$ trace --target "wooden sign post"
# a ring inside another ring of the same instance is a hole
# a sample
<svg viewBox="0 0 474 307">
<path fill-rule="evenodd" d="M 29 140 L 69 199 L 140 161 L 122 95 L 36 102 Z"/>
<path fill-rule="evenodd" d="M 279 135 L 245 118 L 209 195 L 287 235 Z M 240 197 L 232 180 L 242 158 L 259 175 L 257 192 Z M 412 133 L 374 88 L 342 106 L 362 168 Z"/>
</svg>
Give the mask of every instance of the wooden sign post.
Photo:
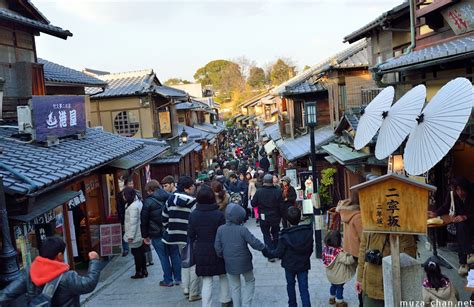
<svg viewBox="0 0 474 307">
<path fill-rule="evenodd" d="M 390 234 L 390 242 L 392 266 L 392 274 L 393 300 L 391 306 L 400 306 L 401 296 L 401 280 L 399 235 L 404 234 L 419 235 L 426 235 L 427 229 L 427 216 L 429 192 L 436 191 L 436 187 L 413 180 L 404 176 L 392 173 L 382 176 L 370 181 L 351 187 L 351 191 L 358 191 L 361 211 L 362 223 L 364 232 L 383 233 Z M 385 298 L 388 303 L 390 298 Z"/>
</svg>

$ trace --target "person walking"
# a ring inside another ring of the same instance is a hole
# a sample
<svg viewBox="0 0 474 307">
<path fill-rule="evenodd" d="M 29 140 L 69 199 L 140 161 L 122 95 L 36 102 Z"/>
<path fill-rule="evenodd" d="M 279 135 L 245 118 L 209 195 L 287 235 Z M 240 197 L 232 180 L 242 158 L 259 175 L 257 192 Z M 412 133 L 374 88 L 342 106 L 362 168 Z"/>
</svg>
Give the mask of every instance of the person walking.
<svg viewBox="0 0 474 307">
<path fill-rule="evenodd" d="M 253 236 L 247 228 L 243 224 L 246 214 L 244 208 L 237 204 L 231 203 L 227 207 L 225 213 L 226 223 L 218 228 L 214 247 L 218 256 L 224 258 L 227 275 L 231 291 L 232 303 L 234 307 L 251 306 L 255 289 L 255 278 L 253 272 L 252 255 L 247 245 L 259 251 L 263 251 L 265 247 L 263 243 Z M 245 282 L 242 294 L 241 291 L 241 275 L 243 275 Z"/>
<path fill-rule="evenodd" d="M 267 159 L 267 155 L 265 152 L 259 162 L 259 167 L 263 170 L 265 174 L 269 172 L 270 164 L 270 162 L 268 158 Z"/>
<path fill-rule="evenodd" d="M 223 186 L 219 181 L 215 180 L 211 183 L 211 187 L 215 195 L 217 205 L 218 205 L 220 211 L 225 212 L 225 210 L 228 204 L 230 199 L 230 195 L 225 190 Z"/>
<path fill-rule="evenodd" d="M 188 236 L 193 247 L 194 260 L 196 264 L 196 275 L 202 277 L 202 307 L 210 307 L 212 304 L 212 292 L 213 276 L 219 276 L 220 294 L 220 302 L 223 307 L 231 306 L 231 300 L 229 292 L 229 287 L 226 275 L 224 259 L 218 257 L 214 248 L 214 244 L 218 227 L 225 224 L 225 220 L 224 213 L 219 210 L 214 193 L 211 188 L 206 185 L 202 185 L 199 189 L 196 198 L 197 202 L 196 209 L 191 212 L 189 219 Z"/>
<path fill-rule="evenodd" d="M 308 272 L 311 268 L 310 261 L 310 257 L 313 251 L 313 231 L 311 225 L 298 225 L 301 220 L 301 211 L 295 207 L 289 207 L 287 215 L 288 220 L 291 225 L 290 227 L 282 230 L 278 242 L 276 250 L 267 250 L 264 254 L 265 257 L 272 258 L 282 258 L 281 266 L 285 269 L 285 275 L 287 283 L 288 307 L 296 307 L 297 305 L 295 286 L 296 284 L 295 279 L 297 279 L 300 294 L 303 307 L 311 307 L 310 296 L 308 288 Z"/>
<path fill-rule="evenodd" d="M 263 236 L 265 244 L 269 249 L 274 249 L 277 247 L 278 237 L 280 229 L 280 223 L 283 213 L 283 202 L 281 190 L 273 185 L 272 175 L 268 174 L 263 177 L 263 187 L 257 190 L 252 200 L 252 207 L 258 207 L 259 212 L 260 226 Z M 276 259 L 269 259 L 270 262 L 274 262 Z"/>
<path fill-rule="evenodd" d="M 325 236 L 325 245 L 322 252 L 322 257 L 323 263 L 326 268 L 326 273 L 328 280 L 331 284 L 330 289 L 330 295 L 329 304 L 338 307 L 347 307 L 347 303 L 343 299 L 344 285 L 355 275 L 356 269 L 356 263 L 353 257 L 342 249 L 342 240 L 340 232 L 336 230 L 332 230 Z"/>
<path fill-rule="evenodd" d="M 182 176 L 178 179 L 176 192 L 168 198 L 162 214 L 162 221 L 165 228 L 162 241 L 167 245 L 173 265 L 173 272 L 175 279 L 175 284 L 180 284 L 182 280 L 183 294 L 191 301 L 201 300 L 200 291 L 200 281 L 195 272 L 195 266 L 188 268 L 182 268 L 179 274 L 177 268 L 181 266 L 181 254 L 185 245 L 187 244 L 187 235 L 189 215 L 194 208 L 196 203 L 194 196 L 196 187 L 192 178 L 187 176 Z"/>
<path fill-rule="evenodd" d="M 123 232 L 124 230 L 125 210 L 126 204 L 123 196 L 123 192 L 126 187 L 134 188 L 133 176 L 126 176 L 128 177 L 123 177 L 124 188 L 116 195 L 117 213 L 120 220 L 122 227 Z M 128 243 L 129 242 L 123 241 L 122 244 L 122 251 L 123 249 L 122 255 L 123 257 L 127 256 L 130 250 Z"/>
<path fill-rule="evenodd" d="M 64 255 L 66 248 L 66 244 L 60 237 L 48 237 L 41 242 L 39 254 L 32 262 L 29 270 L 23 270 L 23 272 L 19 277 L 14 279 L 7 287 L 0 291 L 0 306 L 6 306 L 19 297 L 25 295 L 28 306 L 32 305 L 38 306 L 42 303 L 47 303 L 43 300 L 40 302 L 37 301 L 45 286 L 53 286 L 57 281 L 58 283 L 50 302 L 50 306 L 65 306 L 80 307 L 80 295 L 89 293 L 94 291 L 98 283 L 102 266 L 99 256 L 96 252 L 89 252 L 89 266 L 87 274 L 81 276 L 74 271 L 70 270 L 69 265 L 64 263 Z"/>
<path fill-rule="evenodd" d="M 125 232 L 123 238 L 130 246 L 132 255 L 134 256 L 135 268 L 135 275 L 131 276 L 132 279 L 138 279 L 149 276 L 146 267 L 146 260 L 143 245 L 143 240 L 140 227 L 140 216 L 143 205 L 141 201 L 139 200 L 135 190 L 130 187 L 126 187 L 123 192 L 126 206 L 125 209 Z"/>
<path fill-rule="evenodd" d="M 288 176 L 284 176 L 281 180 L 281 188 L 282 192 L 283 204 L 284 213 L 282 217 L 282 222 L 283 228 L 287 228 L 288 226 L 287 218 L 286 213 L 288 213 L 288 209 L 296 205 L 296 202 L 297 196 L 295 188 L 291 185 L 291 180 Z"/>
<path fill-rule="evenodd" d="M 169 253 L 165 245 L 162 241 L 163 232 L 162 215 L 163 209 L 170 194 L 160 188 L 158 181 L 152 180 L 146 184 L 145 189 L 148 195 L 143 202 L 143 207 L 141 213 L 141 231 L 145 244 L 149 245 L 152 244 L 160 260 L 163 272 L 163 279 L 159 283 L 160 286 L 168 287 L 173 286 L 172 265 Z"/>
</svg>

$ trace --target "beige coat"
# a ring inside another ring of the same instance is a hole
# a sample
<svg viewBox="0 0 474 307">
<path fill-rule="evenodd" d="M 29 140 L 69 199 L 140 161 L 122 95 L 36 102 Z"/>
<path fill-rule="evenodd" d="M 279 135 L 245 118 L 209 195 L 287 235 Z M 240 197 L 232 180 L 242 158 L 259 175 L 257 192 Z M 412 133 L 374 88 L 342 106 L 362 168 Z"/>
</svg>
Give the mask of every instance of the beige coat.
<svg viewBox="0 0 474 307">
<path fill-rule="evenodd" d="M 248 195 L 249 199 L 252 199 L 255 194 L 257 190 L 255 183 L 256 183 L 256 179 L 251 179 L 249 182 L 248 191 Z"/>
<path fill-rule="evenodd" d="M 391 254 L 389 241 L 383 250 L 383 247 L 387 234 L 377 233 L 370 233 L 370 246 L 369 243 L 369 233 L 363 233 L 360 246 L 357 271 L 357 281 L 361 283 L 362 285 L 363 292 L 367 294 L 371 299 L 384 300 L 383 280 L 382 271 L 382 266 L 365 262 L 365 254 L 367 250 L 376 250 L 383 251 L 383 257 L 388 256 Z M 417 249 L 414 235 L 400 235 L 400 253 L 405 253 L 414 258 L 416 258 L 416 253 Z"/>
<path fill-rule="evenodd" d="M 345 205 L 342 200 L 338 205 L 336 209 L 339 213 L 344 227 L 343 243 L 343 247 L 344 251 L 345 251 L 353 256 L 358 257 L 359 255 L 359 250 L 362 233 L 362 222 L 360 209 L 359 205 Z"/>
<path fill-rule="evenodd" d="M 443 288 L 440 288 L 437 290 L 433 288 L 427 288 L 423 287 L 422 293 L 423 297 L 423 301 L 425 302 L 425 306 L 448 306 L 450 301 L 452 304 L 452 306 L 456 306 L 457 302 L 458 302 L 459 296 L 455 288 L 454 288 L 450 282 L 449 285 Z M 436 302 L 436 305 L 431 304 L 432 302 Z"/>
<path fill-rule="evenodd" d="M 350 280 L 355 274 L 357 265 L 354 260 L 353 256 L 343 251 L 341 251 L 337 256 L 335 260 L 326 268 L 326 274 L 329 282 L 333 284 L 344 284 Z"/>
</svg>

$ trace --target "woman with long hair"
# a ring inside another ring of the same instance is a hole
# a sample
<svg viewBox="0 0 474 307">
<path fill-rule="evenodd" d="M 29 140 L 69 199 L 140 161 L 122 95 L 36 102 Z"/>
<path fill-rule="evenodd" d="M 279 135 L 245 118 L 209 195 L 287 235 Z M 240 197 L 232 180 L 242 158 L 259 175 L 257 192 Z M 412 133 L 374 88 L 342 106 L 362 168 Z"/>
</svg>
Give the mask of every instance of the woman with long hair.
<svg viewBox="0 0 474 307">
<path fill-rule="evenodd" d="M 143 246 L 143 240 L 140 227 L 140 217 L 143 204 L 139 199 L 135 190 L 130 187 L 126 187 L 123 191 L 123 196 L 125 203 L 125 218 L 124 225 L 125 231 L 123 239 L 128 243 L 135 262 L 135 275 L 131 276 L 132 279 L 137 279 L 147 277 L 148 273 L 146 267 L 146 263 L 145 252 Z"/>
<path fill-rule="evenodd" d="M 220 211 L 224 212 L 229 202 L 230 198 L 230 196 L 226 191 L 223 186 L 221 182 L 220 182 L 216 180 L 211 183 L 211 188 L 215 195 L 217 205 L 218 205 Z"/>
<path fill-rule="evenodd" d="M 459 296 L 456 290 L 453 286 L 449 279 L 441 273 L 440 266 L 434 261 L 430 257 L 424 264 L 424 268 L 426 275 L 423 281 L 422 296 L 426 306 L 457 306 Z"/>
</svg>

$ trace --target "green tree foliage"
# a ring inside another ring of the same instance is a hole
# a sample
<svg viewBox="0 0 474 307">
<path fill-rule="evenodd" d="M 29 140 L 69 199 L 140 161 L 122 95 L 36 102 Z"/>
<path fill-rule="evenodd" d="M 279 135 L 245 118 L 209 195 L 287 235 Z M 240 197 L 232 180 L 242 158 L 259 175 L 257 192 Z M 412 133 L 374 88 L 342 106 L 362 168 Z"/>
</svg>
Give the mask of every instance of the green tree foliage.
<svg viewBox="0 0 474 307">
<path fill-rule="evenodd" d="M 217 102 L 221 101 L 232 100 L 232 94 L 236 92 L 243 91 L 245 86 L 245 80 L 240 69 L 239 65 L 231 61 L 225 60 L 215 60 L 210 62 L 203 67 L 199 68 L 194 75 L 195 80 L 204 86 L 211 85 L 216 93 Z"/>
<path fill-rule="evenodd" d="M 305 65 L 303 69 L 303 71 L 305 71 L 311 68 L 309 65 Z"/>
<path fill-rule="evenodd" d="M 278 85 L 286 81 L 291 78 L 295 75 L 295 67 L 290 65 L 282 59 L 278 59 L 272 67 L 270 74 L 270 78 L 271 84 L 276 85 Z"/>
<path fill-rule="evenodd" d="M 333 200 L 332 197 L 331 193 L 331 189 L 334 184 L 334 176 L 337 171 L 336 168 L 326 168 L 321 171 L 321 177 L 320 190 L 320 194 L 321 202 L 326 205 L 332 205 Z"/>
<path fill-rule="evenodd" d="M 172 85 L 187 84 L 191 84 L 191 82 L 187 80 L 184 80 L 180 78 L 170 78 L 163 83 L 166 85 Z"/>
<path fill-rule="evenodd" d="M 251 67 L 249 71 L 249 76 L 247 80 L 247 84 L 251 87 L 256 89 L 261 88 L 265 85 L 266 81 L 265 72 L 262 68 L 258 67 Z"/>
</svg>

